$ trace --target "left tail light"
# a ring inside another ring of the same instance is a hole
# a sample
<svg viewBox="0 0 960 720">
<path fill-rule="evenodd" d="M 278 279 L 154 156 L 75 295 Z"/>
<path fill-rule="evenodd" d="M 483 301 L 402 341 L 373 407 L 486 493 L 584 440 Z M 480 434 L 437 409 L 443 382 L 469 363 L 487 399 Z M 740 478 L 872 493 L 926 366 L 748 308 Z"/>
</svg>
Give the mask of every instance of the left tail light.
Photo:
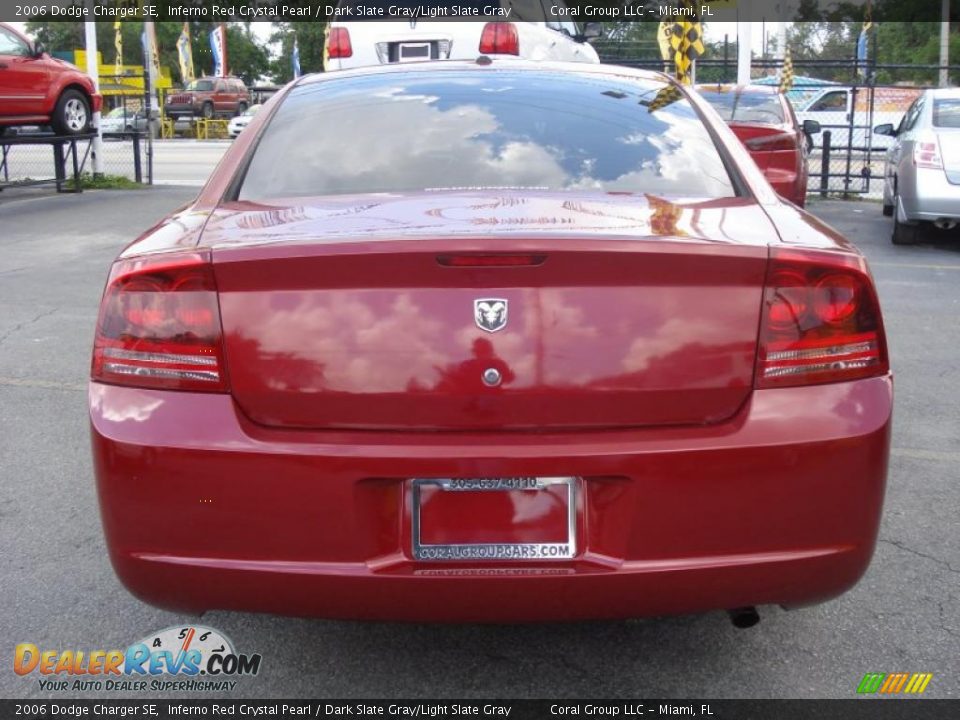
<svg viewBox="0 0 960 720">
<path fill-rule="evenodd" d="M 866 378 L 885 374 L 890 370 L 879 304 L 873 283 L 861 258 L 829 253 L 774 249 L 772 253 L 765 288 L 755 386 L 762 388 L 816 384 Z"/>
<path fill-rule="evenodd" d="M 480 54 L 496 54 L 519 55 L 519 38 L 516 26 L 510 22 L 489 22 L 483 27 L 479 48 Z"/>
<path fill-rule="evenodd" d="M 334 27 L 330 29 L 327 44 L 328 57 L 332 59 L 345 58 L 350 58 L 352 55 L 352 48 L 351 41 L 348 29 L 343 27 Z"/>
<path fill-rule="evenodd" d="M 91 375 L 93 380 L 105 383 L 176 390 L 227 392 L 221 320 L 215 280 L 208 256 L 200 252 L 175 256 L 163 256 L 118 260 L 112 268 L 101 304 L 95 340 Z"/>
</svg>

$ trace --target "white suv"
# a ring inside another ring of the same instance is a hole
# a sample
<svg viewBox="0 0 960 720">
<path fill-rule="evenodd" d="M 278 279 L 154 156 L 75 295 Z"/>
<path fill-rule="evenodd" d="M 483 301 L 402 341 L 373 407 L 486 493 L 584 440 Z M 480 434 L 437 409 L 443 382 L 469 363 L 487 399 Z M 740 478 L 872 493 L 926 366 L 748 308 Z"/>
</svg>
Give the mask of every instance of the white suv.
<svg viewBox="0 0 960 720">
<path fill-rule="evenodd" d="M 527 59 L 598 63 L 598 54 L 587 41 L 600 35 L 600 23 L 579 24 L 563 17 L 567 8 L 560 0 L 459 0 L 446 8 L 449 18 L 473 10 L 480 19 L 447 21 L 402 16 L 409 8 L 394 0 L 338 0 L 336 19 L 330 23 L 325 55 L 325 70 L 335 70 L 374 65 L 442 59 L 472 60 L 481 55 L 506 57 L 513 56 Z M 489 23 L 491 11 L 499 13 L 499 21 Z"/>
</svg>

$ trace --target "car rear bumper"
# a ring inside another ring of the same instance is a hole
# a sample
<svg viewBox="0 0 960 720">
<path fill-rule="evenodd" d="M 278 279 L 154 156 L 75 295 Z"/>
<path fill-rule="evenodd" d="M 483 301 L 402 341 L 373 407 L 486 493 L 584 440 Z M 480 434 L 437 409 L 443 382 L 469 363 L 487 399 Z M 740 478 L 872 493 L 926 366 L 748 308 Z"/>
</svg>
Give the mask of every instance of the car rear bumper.
<svg viewBox="0 0 960 720">
<path fill-rule="evenodd" d="M 637 617 L 765 604 L 804 605 L 834 597 L 854 585 L 869 564 L 877 534 L 886 477 L 892 403 L 892 379 L 885 377 L 823 386 L 756 391 L 736 418 L 716 426 L 557 434 L 445 434 L 283 431 L 255 426 L 240 414 L 229 396 L 131 389 L 92 383 L 89 391 L 94 462 L 107 544 L 117 574 L 134 595 L 160 606 L 191 611 L 218 608 L 328 617 L 428 621 L 518 621 Z M 578 548 L 574 560 L 454 563 L 412 560 L 407 477 L 557 476 L 580 476 Z"/>
<path fill-rule="evenodd" d="M 170 117 L 183 117 L 199 115 L 201 111 L 201 107 L 195 107 L 190 104 L 167 104 L 164 108 L 165 114 Z"/>
<path fill-rule="evenodd" d="M 923 168 L 916 169 L 914 193 L 903 192 L 901 197 L 908 220 L 934 221 L 942 218 L 960 220 L 960 186 L 949 182 L 943 170 Z"/>
</svg>

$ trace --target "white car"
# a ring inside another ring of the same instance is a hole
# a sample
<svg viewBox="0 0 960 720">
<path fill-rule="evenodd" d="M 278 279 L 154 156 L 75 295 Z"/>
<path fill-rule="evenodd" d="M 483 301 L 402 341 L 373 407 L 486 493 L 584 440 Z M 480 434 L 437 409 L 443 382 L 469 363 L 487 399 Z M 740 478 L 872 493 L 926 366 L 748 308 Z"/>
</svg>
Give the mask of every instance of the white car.
<svg viewBox="0 0 960 720">
<path fill-rule="evenodd" d="M 892 240 L 894 244 L 912 244 L 921 239 L 921 231 L 927 223 L 941 230 L 952 230 L 960 225 L 960 88 L 944 88 L 925 91 L 911 106 L 897 128 L 888 123 L 876 127 L 874 133 L 893 139 L 893 144 L 887 154 L 884 174 L 883 213 L 894 218 Z"/>
<path fill-rule="evenodd" d="M 567 6 L 560 0 L 543 3 L 539 0 L 464 0 L 443 8 L 451 18 L 474 9 L 480 17 L 478 21 L 422 19 L 401 17 L 397 14 L 410 9 L 392 0 L 338 0 L 336 20 L 330 23 L 325 55 L 325 70 L 336 70 L 373 65 L 446 59 L 473 60 L 482 55 L 494 58 L 512 56 L 526 59 L 597 63 L 600 59 L 588 40 L 601 36 L 601 23 L 576 23 L 564 16 Z M 492 13 L 499 13 L 497 22 L 484 22 L 493 17 Z M 371 14 L 384 20 L 368 20 Z"/>
<path fill-rule="evenodd" d="M 889 123 L 896 126 L 903 117 L 907 108 L 920 94 L 920 89 L 903 87 L 877 88 L 873 90 L 873 105 L 871 113 L 871 98 L 869 89 L 840 86 L 828 86 L 794 107 L 800 124 L 809 119 L 819 123 L 823 131 L 829 130 L 831 134 L 830 146 L 835 149 L 845 149 L 850 145 L 856 149 L 887 150 L 892 144 L 891 138 L 871 134 L 871 121 L 874 126 Z M 809 136 L 808 149 L 819 148 L 823 146 L 823 133 L 819 132 Z M 851 123 L 853 127 L 853 143 L 849 141 Z"/>
<path fill-rule="evenodd" d="M 137 132 L 146 132 L 147 128 L 146 116 L 142 110 L 132 111 L 121 106 L 112 110 L 101 117 L 100 124 L 101 133 L 105 136 L 111 136 Z"/>
<path fill-rule="evenodd" d="M 242 130 L 246 128 L 253 118 L 256 113 L 260 110 L 261 105 L 255 104 L 246 109 L 243 113 L 231 119 L 228 125 L 228 134 L 231 139 L 238 137 Z"/>
</svg>

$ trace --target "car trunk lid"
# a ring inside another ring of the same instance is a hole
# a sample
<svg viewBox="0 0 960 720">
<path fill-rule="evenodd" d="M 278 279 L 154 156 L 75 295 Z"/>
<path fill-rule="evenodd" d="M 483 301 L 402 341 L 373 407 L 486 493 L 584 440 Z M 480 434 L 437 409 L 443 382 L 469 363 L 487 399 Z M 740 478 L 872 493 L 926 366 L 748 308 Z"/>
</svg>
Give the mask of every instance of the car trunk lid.
<svg viewBox="0 0 960 720">
<path fill-rule="evenodd" d="M 253 421 L 275 427 L 433 430 L 560 429 L 715 423 L 734 415 L 751 391 L 768 242 L 776 236 L 761 208 L 743 199 L 681 204 L 650 196 L 585 198 L 502 194 L 495 197 L 441 194 L 433 197 L 340 199 L 319 204 L 266 208 L 237 203 L 218 213 L 205 232 L 203 243 L 212 247 L 224 329 L 229 380 L 237 404 Z"/>
</svg>

